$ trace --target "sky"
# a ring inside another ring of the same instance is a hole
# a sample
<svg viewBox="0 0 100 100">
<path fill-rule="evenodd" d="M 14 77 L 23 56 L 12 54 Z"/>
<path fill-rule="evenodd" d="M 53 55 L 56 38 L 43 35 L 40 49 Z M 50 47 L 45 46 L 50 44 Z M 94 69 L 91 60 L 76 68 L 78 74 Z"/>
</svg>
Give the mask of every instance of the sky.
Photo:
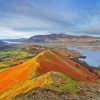
<svg viewBox="0 0 100 100">
<path fill-rule="evenodd" d="M 27 38 L 36 35 L 41 34 L 60 33 L 65 33 L 71 35 L 85 35 L 96 36 L 100 37 L 100 0 L 0 0 L 0 39 L 11 38 Z"/>
</svg>

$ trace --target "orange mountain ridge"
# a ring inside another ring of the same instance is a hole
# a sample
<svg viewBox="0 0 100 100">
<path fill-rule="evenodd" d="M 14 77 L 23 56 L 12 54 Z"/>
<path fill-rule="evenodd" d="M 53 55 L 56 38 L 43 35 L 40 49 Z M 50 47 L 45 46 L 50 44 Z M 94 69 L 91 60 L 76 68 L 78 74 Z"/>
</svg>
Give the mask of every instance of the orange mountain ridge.
<svg viewBox="0 0 100 100">
<path fill-rule="evenodd" d="M 30 80 L 35 76 L 32 75 L 36 72 L 40 74 L 43 74 L 51 71 L 60 72 L 61 72 L 70 76 L 74 79 L 78 81 L 85 82 L 95 82 L 99 79 L 98 78 L 94 73 L 90 72 L 89 71 L 88 69 L 73 61 L 68 58 L 67 58 L 63 55 L 53 50 L 46 50 L 48 51 L 44 51 L 28 61 L 25 62 L 21 64 L 8 69 L 4 71 L 0 72 L 0 93 L 3 93 L 4 92 L 13 86 L 17 84 L 25 81 Z"/>
</svg>

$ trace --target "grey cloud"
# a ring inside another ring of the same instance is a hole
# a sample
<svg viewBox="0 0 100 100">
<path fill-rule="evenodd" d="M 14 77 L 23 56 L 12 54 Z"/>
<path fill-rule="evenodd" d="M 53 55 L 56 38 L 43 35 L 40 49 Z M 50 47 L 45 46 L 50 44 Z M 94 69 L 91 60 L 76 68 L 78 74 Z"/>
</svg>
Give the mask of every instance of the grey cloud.
<svg viewBox="0 0 100 100">
<path fill-rule="evenodd" d="M 0 11 L 7 14 L 7 18 L 0 18 L 0 25 L 2 26 L 11 28 L 15 30 L 23 30 L 21 31 L 30 30 L 38 30 L 55 31 L 68 31 L 77 32 L 79 34 L 81 32 L 85 32 L 87 34 L 100 34 L 98 30 L 100 27 L 100 17 L 99 19 L 100 14 L 99 10 L 96 11 L 97 8 L 100 9 L 97 7 L 95 7 L 94 11 L 92 8 L 90 9 L 85 8 L 81 10 L 72 10 L 70 11 L 66 9 L 66 11 L 61 11 L 63 12 L 58 11 L 54 11 L 48 8 L 42 7 L 33 2 L 27 2 L 30 0 L 8 0 L 8 3 L 1 5 L 0 6 Z M 51 0 L 52 2 L 54 1 L 52 0 Z M 95 28 L 95 30 L 92 29 Z"/>
<path fill-rule="evenodd" d="M 21 6 L 21 2 L 20 5 L 12 5 L 12 6 L 11 8 L 11 4 L 5 5 L 9 7 L 2 7 L 4 8 L 1 7 L 0 9 L 3 9 L 3 11 L 8 12 L 13 15 L 14 14 L 19 14 L 19 16 L 22 15 L 29 17 L 27 16 L 31 17 L 29 16 L 33 17 L 34 20 L 35 17 L 42 21 L 43 19 L 44 23 L 45 23 L 45 22 L 49 24 L 52 24 L 50 23 L 54 24 L 53 27 L 55 26 L 56 27 L 61 28 L 59 27 L 66 29 L 70 28 L 68 27 L 73 27 L 73 24 L 70 19 L 70 22 L 69 19 L 72 15 L 70 16 L 69 17 L 67 13 L 68 19 L 65 17 L 67 15 L 63 15 L 63 17 L 60 13 L 51 11 L 47 9 L 42 7 L 41 9 L 41 7 L 37 7 L 35 4 L 31 4 L 26 2 L 25 1 L 23 5 L 23 2 Z M 42 24 L 41 27 L 42 29 Z M 20 20 L 19 18 L 18 20 Z"/>
</svg>

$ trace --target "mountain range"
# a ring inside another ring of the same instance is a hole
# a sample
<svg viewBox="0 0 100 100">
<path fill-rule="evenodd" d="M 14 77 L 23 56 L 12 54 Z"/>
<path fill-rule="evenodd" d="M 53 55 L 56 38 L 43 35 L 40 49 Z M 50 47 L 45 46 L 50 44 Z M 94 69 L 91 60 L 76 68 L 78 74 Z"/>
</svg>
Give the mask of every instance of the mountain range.
<svg viewBox="0 0 100 100">
<path fill-rule="evenodd" d="M 50 34 L 48 35 L 37 35 L 33 36 L 26 40 L 28 42 L 41 42 L 39 43 L 44 42 L 51 42 L 49 43 L 58 42 L 63 42 L 61 43 L 68 42 L 91 42 L 95 41 L 93 42 L 98 41 L 100 42 L 100 38 L 96 37 L 86 36 L 77 36 L 73 35 L 61 34 Z"/>
<path fill-rule="evenodd" d="M 100 42 L 100 37 L 96 37 L 86 36 L 77 36 L 73 35 L 61 34 L 49 34 L 47 35 L 36 35 L 29 38 L 25 38 L 15 39 L 3 39 L 3 40 L 15 42 L 27 42 L 31 43 L 29 42 L 34 43 L 32 42 L 39 43 L 56 43 L 61 42 L 59 43 L 73 42 Z"/>
</svg>

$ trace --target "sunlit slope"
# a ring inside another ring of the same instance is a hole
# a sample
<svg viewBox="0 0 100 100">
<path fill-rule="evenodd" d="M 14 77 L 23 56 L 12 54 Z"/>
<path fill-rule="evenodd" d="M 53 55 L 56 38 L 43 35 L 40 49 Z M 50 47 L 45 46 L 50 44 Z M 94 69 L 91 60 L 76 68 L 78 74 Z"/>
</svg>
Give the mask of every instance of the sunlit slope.
<svg viewBox="0 0 100 100">
<path fill-rule="evenodd" d="M 69 75 L 75 79 L 79 81 L 95 82 L 98 78 L 97 77 L 94 73 L 89 72 L 88 69 L 83 66 L 82 66 L 79 64 L 73 61 L 68 58 L 67 58 L 61 54 L 55 51 L 51 51 L 49 50 L 45 52 L 43 52 L 37 56 L 36 57 L 36 58 L 40 65 L 41 66 L 36 69 L 41 73 L 45 73 L 51 71 L 56 71 L 64 73 Z"/>
<path fill-rule="evenodd" d="M 48 74 L 45 75 L 42 75 L 39 77 L 35 79 L 29 80 L 27 80 L 23 82 L 19 82 L 19 84 L 17 84 L 11 87 L 7 90 L 6 91 L 6 92 L 1 93 L 0 96 L 0 100 L 12 100 L 10 99 L 18 94 L 25 92 L 27 92 L 33 88 L 37 88 L 42 86 L 43 85 L 47 83 L 50 84 L 52 81 Z"/>
<path fill-rule="evenodd" d="M 37 72 L 41 74 L 43 74 L 51 71 L 62 72 L 62 73 L 67 74 L 72 77 L 73 77 L 73 79 L 80 81 L 92 82 L 96 82 L 97 78 L 98 79 L 96 75 L 95 74 L 88 71 L 87 69 L 80 65 L 75 62 L 71 61 L 69 58 L 65 58 L 62 54 L 60 54 L 55 51 L 47 50 L 48 51 L 44 51 L 32 59 L 21 64 L 8 69 L 2 72 L 0 72 L 0 93 L 1 93 L 12 87 L 14 85 L 21 82 L 32 79 L 32 76 L 33 78 L 35 72 Z"/>
<path fill-rule="evenodd" d="M 77 81 L 74 80 L 66 75 L 62 74 L 63 73 L 53 72 L 49 72 L 47 73 L 42 75 L 34 79 L 25 81 L 13 86 L 13 87 L 8 90 L 0 95 L 0 100 L 9 100 L 13 99 L 15 100 L 14 98 L 16 97 L 17 99 L 23 97 L 24 95 L 25 93 L 25 95 L 29 92 L 31 92 L 29 91 L 37 88 L 48 89 L 52 90 L 51 89 L 55 91 L 62 92 L 60 93 L 67 91 L 70 93 L 75 94 L 77 92 L 77 88 L 76 85 Z"/>
<path fill-rule="evenodd" d="M 24 63 L 13 67 L 6 70 L 2 72 L 0 72 L 0 92 L 4 91 L 13 85 L 17 83 L 22 82 L 31 78 L 33 72 L 35 72 L 35 71 L 38 66 L 38 63 L 34 60 L 36 59 L 32 59 L 28 61 L 27 61 Z"/>
</svg>

